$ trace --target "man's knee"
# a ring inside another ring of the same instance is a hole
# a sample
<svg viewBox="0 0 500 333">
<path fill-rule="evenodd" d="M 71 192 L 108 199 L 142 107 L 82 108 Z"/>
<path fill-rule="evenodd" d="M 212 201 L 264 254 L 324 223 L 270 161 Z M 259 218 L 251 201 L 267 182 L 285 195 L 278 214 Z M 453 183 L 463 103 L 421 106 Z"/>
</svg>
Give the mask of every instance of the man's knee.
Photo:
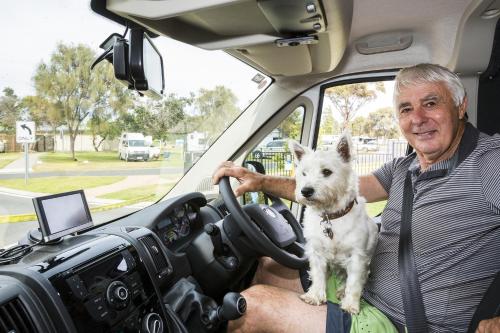
<svg viewBox="0 0 500 333">
<path fill-rule="evenodd" d="M 247 303 L 247 309 L 244 315 L 239 319 L 229 322 L 228 327 L 228 332 L 243 332 L 250 331 L 252 332 L 261 330 L 263 327 L 262 325 L 265 321 L 266 316 L 272 308 L 270 305 L 273 297 L 268 286 L 262 285 L 254 285 L 247 289 L 241 292 Z"/>
<path fill-rule="evenodd" d="M 230 322 L 228 328 L 228 332 L 320 332 L 324 330 L 326 319 L 326 306 L 314 306 L 307 304 L 300 300 L 299 293 L 282 288 L 266 285 L 255 285 L 242 292 L 247 301 L 247 311 L 242 317 L 235 321 Z"/>
</svg>

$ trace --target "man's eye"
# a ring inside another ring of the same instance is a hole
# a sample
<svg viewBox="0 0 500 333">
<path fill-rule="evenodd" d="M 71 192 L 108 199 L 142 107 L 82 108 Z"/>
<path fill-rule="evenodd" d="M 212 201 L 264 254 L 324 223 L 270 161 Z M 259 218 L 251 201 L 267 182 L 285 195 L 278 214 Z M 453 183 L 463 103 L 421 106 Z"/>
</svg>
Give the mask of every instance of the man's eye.
<svg viewBox="0 0 500 333">
<path fill-rule="evenodd" d="M 429 107 L 434 107 L 437 103 L 434 101 L 430 101 L 428 102 L 427 102 L 423 105 L 426 107 L 431 108 Z"/>
<path fill-rule="evenodd" d="M 407 112 L 411 111 L 411 108 L 402 108 L 399 110 L 400 114 L 409 113 Z"/>
<path fill-rule="evenodd" d="M 326 177 L 330 176 L 332 173 L 332 171 L 328 169 L 323 169 L 322 172 L 322 174 Z"/>
</svg>

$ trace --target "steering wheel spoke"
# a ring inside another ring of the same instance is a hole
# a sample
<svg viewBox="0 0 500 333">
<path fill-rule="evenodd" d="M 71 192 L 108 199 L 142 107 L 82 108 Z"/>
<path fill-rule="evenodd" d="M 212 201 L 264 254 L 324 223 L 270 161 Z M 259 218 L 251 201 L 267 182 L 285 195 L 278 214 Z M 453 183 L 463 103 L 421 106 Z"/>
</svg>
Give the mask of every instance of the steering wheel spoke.
<svg viewBox="0 0 500 333">
<path fill-rule="evenodd" d="M 249 239 L 258 252 L 271 257 L 279 263 L 290 268 L 299 269 L 306 266 L 308 261 L 306 257 L 303 245 L 304 239 L 301 226 L 287 207 L 278 197 L 270 197 L 273 206 L 254 204 L 249 204 L 242 208 L 237 200 L 231 187 L 230 182 L 228 177 L 222 177 L 219 183 L 219 190 L 228 210 L 242 231 Z"/>
<path fill-rule="evenodd" d="M 293 254 L 294 254 L 299 257 L 302 257 L 305 253 L 305 249 L 304 244 L 296 241 L 294 242 L 288 246 L 287 246 L 286 250 Z"/>
</svg>

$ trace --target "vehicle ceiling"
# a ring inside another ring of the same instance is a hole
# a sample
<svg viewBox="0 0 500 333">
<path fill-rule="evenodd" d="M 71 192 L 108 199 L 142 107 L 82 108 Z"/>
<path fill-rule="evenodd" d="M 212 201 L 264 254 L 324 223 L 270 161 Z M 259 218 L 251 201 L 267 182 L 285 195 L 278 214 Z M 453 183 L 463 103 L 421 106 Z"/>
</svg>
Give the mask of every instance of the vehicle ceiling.
<svg viewBox="0 0 500 333">
<path fill-rule="evenodd" d="M 421 0 L 417 1 L 385 0 L 293 0 L 107 0 L 104 16 L 115 15 L 113 19 L 120 21 L 122 17 L 140 24 L 156 34 L 163 35 L 209 50 L 222 49 L 271 76 L 283 87 L 297 92 L 330 77 L 353 73 L 397 68 L 421 62 L 439 63 L 465 75 L 472 75 L 485 70 L 489 63 L 497 16 L 487 19 L 481 17 L 488 9 L 500 8 L 500 0 Z M 275 44 L 275 40 L 307 35 L 317 36 L 318 44 L 279 47 Z M 104 1 L 92 0 L 92 8 L 104 7 Z M 312 3 L 316 8 L 316 13 L 308 13 L 305 6 Z M 321 23 L 317 31 L 311 27 L 315 23 Z"/>
</svg>

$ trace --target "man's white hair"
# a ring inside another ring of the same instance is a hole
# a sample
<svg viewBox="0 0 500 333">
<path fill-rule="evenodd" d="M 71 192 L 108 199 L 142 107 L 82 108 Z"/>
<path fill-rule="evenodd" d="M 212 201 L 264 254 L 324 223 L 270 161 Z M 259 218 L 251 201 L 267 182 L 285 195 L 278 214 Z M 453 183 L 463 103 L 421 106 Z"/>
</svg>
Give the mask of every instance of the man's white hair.
<svg viewBox="0 0 500 333">
<path fill-rule="evenodd" d="M 396 76 L 395 83 L 393 100 L 396 111 L 398 107 L 397 102 L 401 89 L 418 84 L 429 83 L 436 83 L 441 82 L 445 84 L 452 96 L 454 102 L 457 107 L 462 104 L 466 95 L 465 89 L 459 77 L 454 73 L 445 67 L 435 64 L 424 63 L 401 69 Z"/>
</svg>

